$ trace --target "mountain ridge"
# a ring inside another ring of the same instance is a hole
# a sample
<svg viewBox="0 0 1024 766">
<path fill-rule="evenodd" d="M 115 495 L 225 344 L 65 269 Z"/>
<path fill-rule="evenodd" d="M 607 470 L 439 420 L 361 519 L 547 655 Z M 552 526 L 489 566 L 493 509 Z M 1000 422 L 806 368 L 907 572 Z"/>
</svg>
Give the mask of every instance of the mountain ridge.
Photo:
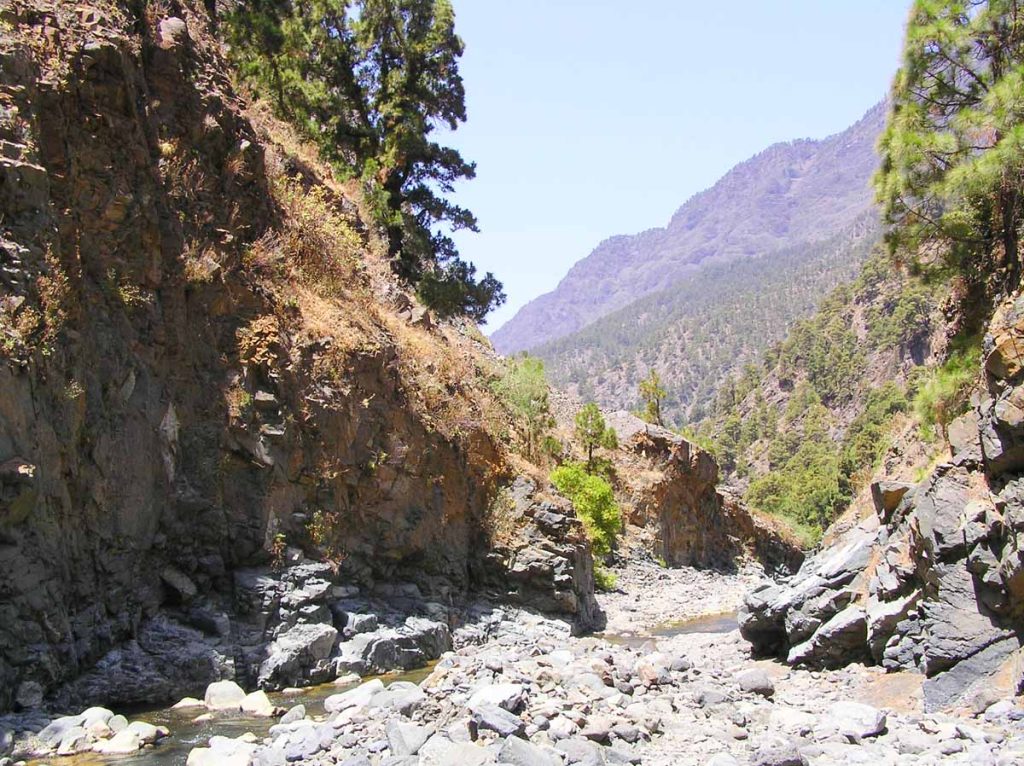
<svg viewBox="0 0 1024 766">
<path fill-rule="evenodd" d="M 599 318 L 653 292 L 670 287 L 702 264 L 762 254 L 799 242 L 825 239 L 849 224 L 872 205 L 872 196 L 867 183 L 877 164 L 874 146 L 884 120 L 885 102 L 877 103 L 848 129 L 821 139 L 802 139 L 774 144 L 730 169 L 716 184 L 690 197 L 671 217 L 666 225 L 630 235 L 615 235 L 602 240 L 590 254 L 572 266 L 554 290 L 533 300 L 490 336 L 495 348 L 502 353 L 530 350 L 581 329 Z"/>
</svg>

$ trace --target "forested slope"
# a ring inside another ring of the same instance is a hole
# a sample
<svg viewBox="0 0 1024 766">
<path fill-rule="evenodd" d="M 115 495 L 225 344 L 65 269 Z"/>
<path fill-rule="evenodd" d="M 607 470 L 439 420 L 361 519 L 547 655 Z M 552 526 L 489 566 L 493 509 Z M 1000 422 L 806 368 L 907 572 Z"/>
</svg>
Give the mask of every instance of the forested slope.
<svg viewBox="0 0 1024 766">
<path fill-rule="evenodd" d="M 666 422 L 679 425 L 704 419 L 723 381 L 757 359 L 771 344 L 782 339 L 793 321 L 809 314 L 832 288 L 855 277 L 872 247 L 880 240 L 880 230 L 874 213 L 867 213 L 843 232 L 823 242 L 794 245 L 761 257 L 703 267 L 672 288 L 647 296 L 599 320 L 576 333 L 541 346 L 535 353 L 545 361 L 553 382 L 609 409 L 637 409 L 640 404 L 639 382 L 655 369 L 668 391 L 661 409 Z"/>
</svg>

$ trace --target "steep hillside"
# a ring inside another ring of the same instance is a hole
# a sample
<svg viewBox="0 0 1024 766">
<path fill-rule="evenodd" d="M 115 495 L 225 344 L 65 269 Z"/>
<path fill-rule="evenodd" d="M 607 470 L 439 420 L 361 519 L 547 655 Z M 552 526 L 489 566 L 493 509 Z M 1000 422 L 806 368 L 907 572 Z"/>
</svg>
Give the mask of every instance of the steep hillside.
<svg viewBox="0 0 1024 766">
<path fill-rule="evenodd" d="M 270 690 L 422 665 L 452 647 L 453 628 L 497 602 L 529 606 L 580 632 L 600 626 L 590 534 L 570 503 L 547 482 L 553 461 L 531 450 L 530 429 L 500 384 L 510 370 L 468 319 L 438 319 L 395 274 L 384 230 L 360 183 L 343 180 L 264 103 L 237 93 L 208 4 L 183 2 L 155 5 L 16 2 L 0 11 L 0 504 L 0 709 L 151 704 L 196 694 L 220 678 Z M 759 530 L 713 503 L 705 507 L 719 540 L 739 536 L 745 543 L 717 553 L 716 563 L 764 553 Z M 693 527 L 671 544 L 703 551 L 718 544 Z M 665 468 L 666 492 L 690 481 L 687 465 Z"/>
<path fill-rule="evenodd" d="M 782 339 L 791 322 L 808 314 L 832 288 L 855 277 L 880 234 L 874 213 L 867 213 L 850 227 L 827 241 L 799 244 L 761 257 L 703 267 L 673 288 L 654 293 L 602 318 L 575 333 L 538 347 L 534 353 L 544 360 L 554 383 L 610 409 L 638 409 L 640 405 L 639 383 L 652 369 L 658 371 L 667 393 L 661 408 L 665 422 L 679 424 L 700 421 L 706 416 L 723 381 L 758 359 L 770 345 Z"/>
<path fill-rule="evenodd" d="M 554 539 L 530 522 L 531 499 L 499 538 L 489 513 L 498 489 L 530 466 L 514 456 L 514 443 L 497 432 L 509 416 L 489 391 L 498 364 L 471 323 L 436 323 L 395 280 L 357 188 L 340 185 L 288 129 L 236 95 L 203 4 L 177 3 L 179 17 L 107 3 L 87 6 L 34 2 L 6 7 L 0 28 L 0 255 L 3 264 L 0 331 L 0 708 L 37 705 L 43 695 L 113 704 L 150 703 L 189 693 L 224 675 L 271 688 L 333 677 L 341 625 L 327 608 L 332 598 L 401 585 L 411 615 L 433 602 L 451 605 L 473 590 L 530 599 L 531 605 L 567 614 L 582 628 L 597 623 L 588 543 L 570 508 Z M 440 622 L 428 631 L 399 620 L 397 633 L 424 644 L 421 660 L 444 649 L 448 612 L 426 611 Z M 528 583 L 513 571 L 514 554 L 539 542 Z"/>
<path fill-rule="evenodd" d="M 925 280 L 893 266 L 879 247 L 865 263 L 857 279 L 834 290 L 811 317 L 798 321 L 783 340 L 768 350 L 758 364 L 748 365 L 742 373 L 722 384 L 710 416 L 696 428 L 714 443 L 730 483 L 746 494 L 747 501 L 760 510 L 786 516 L 818 533 L 836 518 L 879 465 L 893 438 L 892 431 L 907 420 L 917 395 L 947 350 L 949 335 L 957 329 L 958 295 L 939 281 Z"/>
<path fill-rule="evenodd" d="M 665 289 L 692 275 L 698 264 L 762 255 L 787 246 L 827 240 L 849 226 L 872 206 L 868 181 L 877 164 L 874 146 L 883 124 L 884 104 L 878 104 L 851 128 L 821 141 L 805 140 L 775 145 L 732 169 L 713 187 L 694 196 L 675 213 L 667 226 L 635 235 L 610 237 L 571 269 L 555 290 L 531 302 L 491 336 L 495 346 L 502 353 L 533 349 L 581 329 L 592 322 L 647 295 Z"/>
</svg>

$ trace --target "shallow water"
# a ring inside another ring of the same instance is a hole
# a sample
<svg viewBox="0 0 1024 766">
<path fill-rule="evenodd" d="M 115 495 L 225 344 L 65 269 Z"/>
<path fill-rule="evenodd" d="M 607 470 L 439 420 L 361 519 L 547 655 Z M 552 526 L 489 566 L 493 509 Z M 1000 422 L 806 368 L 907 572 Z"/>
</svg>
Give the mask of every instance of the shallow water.
<svg viewBox="0 0 1024 766">
<path fill-rule="evenodd" d="M 183 766 L 192 748 L 206 745 L 211 737 L 219 735 L 234 738 L 250 732 L 260 739 L 267 736 L 271 727 L 277 723 L 277 718 L 259 718 L 216 711 L 212 720 L 194 724 L 194 718 L 207 712 L 203 707 L 175 710 L 164 708 L 123 712 L 129 720 L 140 720 L 170 729 L 170 735 L 155 746 L 141 750 L 136 755 L 108 756 L 91 753 L 62 757 L 55 756 L 44 759 L 28 761 L 29 766 L 111 766 Z M 407 672 L 368 677 L 347 685 L 326 684 L 304 688 L 296 693 L 272 693 L 268 695 L 274 705 L 287 709 L 299 704 L 305 705 L 307 717 L 325 716 L 324 700 L 328 697 L 354 687 L 375 677 L 381 679 L 386 685 L 396 681 L 406 681 L 419 684 L 429 675 L 436 663 L 432 662 L 423 668 Z"/>
<path fill-rule="evenodd" d="M 733 611 L 664 622 L 654 627 L 645 633 L 635 634 L 630 633 L 620 634 L 601 634 L 599 637 L 613 644 L 640 647 L 660 639 L 681 635 L 702 633 L 707 634 L 727 633 L 738 628 L 737 613 Z"/>
</svg>

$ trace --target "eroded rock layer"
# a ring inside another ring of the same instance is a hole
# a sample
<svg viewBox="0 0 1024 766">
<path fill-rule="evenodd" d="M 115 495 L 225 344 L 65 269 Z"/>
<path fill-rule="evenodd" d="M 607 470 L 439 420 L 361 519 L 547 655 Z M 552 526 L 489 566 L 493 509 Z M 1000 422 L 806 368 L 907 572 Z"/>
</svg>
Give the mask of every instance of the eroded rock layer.
<svg viewBox="0 0 1024 766">
<path fill-rule="evenodd" d="M 408 649 L 351 635 L 335 588 L 353 585 L 372 597 L 390 584 L 406 584 L 416 596 L 409 620 L 432 621 L 379 626 L 414 638 L 409 653 L 427 656 L 443 651 L 451 605 L 475 588 L 505 596 L 526 587 L 511 559 L 535 558 L 528 587 L 547 596 L 543 604 L 587 627 L 596 619 L 589 548 L 572 510 L 540 514 L 496 556 L 486 511 L 499 488 L 514 477 L 471 397 L 472 379 L 433 381 L 449 400 L 467 402 L 463 418 L 442 429 L 409 372 L 459 364 L 475 370 L 468 328 L 431 326 L 392 283 L 373 283 L 371 263 L 353 267 L 345 284 L 292 280 L 296 264 L 274 259 L 301 225 L 318 226 L 326 209 L 368 254 L 376 236 L 335 185 L 322 186 L 316 170 L 272 143 L 233 91 L 205 3 L 180 2 L 136 15 L 131 4 L 14 1 L 0 9 L 0 326 L 4 352 L 0 375 L 0 708 L 32 705 L 60 688 L 64 698 L 158 702 L 224 676 L 272 687 L 317 680 L 344 669 L 382 670 L 384 654 Z M 325 523 L 343 543 L 331 575 L 267 575 L 271 557 L 281 566 L 320 546 Z M 138 667 L 135 680 L 101 673 L 107 667 Z M 285 210 L 282 199 L 323 208 L 309 209 Z M 335 241 L 306 242 L 320 253 Z"/>
<path fill-rule="evenodd" d="M 962 703 L 966 697 L 1003 684 L 1021 691 L 1024 630 L 1024 474 L 1024 408 L 1024 369 L 1018 349 L 1024 348 L 1024 297 L 1018 295 L 997 309 L 985 341 L 984 385 L 972 400 L 972 410 L 949 426 L 950 456 L 917 485 L 883 481 L 872 486 L 876 516 L 861 523 L 804 564 L 797 576 L 783 585 L 763 586 L 749 595 L 741 615 L 741 631 L 758 651 L 784 654 L 790 663 L 834 667 L 858 660 L 874 661 L 889 669 L 918 669 L 928 677 L 924 685 L 925 704 L 934 709 Z"/>
</svg>

